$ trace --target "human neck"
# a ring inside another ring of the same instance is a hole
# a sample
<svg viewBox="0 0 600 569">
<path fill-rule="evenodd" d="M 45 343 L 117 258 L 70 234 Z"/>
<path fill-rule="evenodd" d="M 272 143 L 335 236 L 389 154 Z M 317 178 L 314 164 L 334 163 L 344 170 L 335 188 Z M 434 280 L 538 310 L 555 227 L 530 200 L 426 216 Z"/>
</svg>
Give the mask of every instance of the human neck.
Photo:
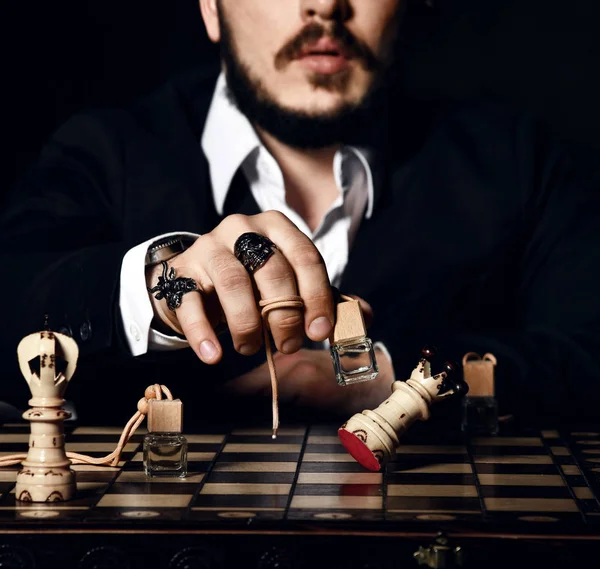
<svg viewBox="0 0 600 569">
<path fill-rule="evenodd" d="M 278 164 L 282 172 L 286 193 L 286 202 L 303 218 L 312 232 L 317 228 L 326 212 L 338 196 L 340 191 L 336 183 L 333 170 L 333 161 L 340 144 L 318 149 L 300 149 L 292 147 L 283 143 L 265 131 L 257 127 L 258 132 L 261 139 Z"/>
</svg>

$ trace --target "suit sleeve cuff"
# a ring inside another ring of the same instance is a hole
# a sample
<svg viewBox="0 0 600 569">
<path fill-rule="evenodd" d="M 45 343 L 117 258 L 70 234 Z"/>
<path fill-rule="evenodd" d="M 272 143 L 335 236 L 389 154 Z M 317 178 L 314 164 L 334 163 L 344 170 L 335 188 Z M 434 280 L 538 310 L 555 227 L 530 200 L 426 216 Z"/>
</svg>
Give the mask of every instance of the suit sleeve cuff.
<svg viewBox="0 0 600 569">
<path fill-rule="evenodd" d="M 173 232 L 157 236 L 130 249 L 125 255 L 122 262 L 120 276 L 120 288 L 119 305 L 123 329 L 126 340 L 132 355 L 139 356 L 144 354 L 151 350 L 161 351 L 181 349 L 187 347 L 188 343 L 183 339 L 163 334 L 151 328 L 151 324 L 154 314 L 146 285 L 145 266 L 145 258 L 149 247 L 158 240 L 163 238 L 181 236 L 197 238 L 197 234 L 186 232 Z"/>
</svg>

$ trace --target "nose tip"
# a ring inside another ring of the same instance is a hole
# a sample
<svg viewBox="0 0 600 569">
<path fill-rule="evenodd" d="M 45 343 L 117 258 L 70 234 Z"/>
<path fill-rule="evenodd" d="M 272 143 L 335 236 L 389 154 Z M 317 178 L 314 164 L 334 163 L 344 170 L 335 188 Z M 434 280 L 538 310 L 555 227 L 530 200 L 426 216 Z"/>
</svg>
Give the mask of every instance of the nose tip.
<svg viewBox="0 0 600 569">
<path fill-rule="evenodd" d="M 340 0 L 301 0 L 301 10 L 303 19 L 322 18 L 320 19 L 328 20 L 340 15 L 343 11 L 343 4 L 345 3 Z"/>
</svg>

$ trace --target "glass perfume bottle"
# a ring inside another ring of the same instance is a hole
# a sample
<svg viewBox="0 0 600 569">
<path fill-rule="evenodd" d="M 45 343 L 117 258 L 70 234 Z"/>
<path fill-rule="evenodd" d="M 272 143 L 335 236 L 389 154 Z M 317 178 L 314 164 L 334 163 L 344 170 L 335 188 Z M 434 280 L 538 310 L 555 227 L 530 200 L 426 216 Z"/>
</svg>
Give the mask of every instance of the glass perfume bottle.
<svg viewBox="0 0 600 569">
<path fill-rule="evenodd" d="M 378 368 L 372 341 L 366 335 L 366 328 L 359 302 L 349 298 L 337 304 L 336 309 L 336 324 L 330 341 L 331 345 L 330 351 L 338 384 L 344 386 L 372 380 L 378 376 Z"/>
<path fill-rule="evenodd" d="M 181 400 L 159 400 L 153 399 L 149 402 L 148 415 L 148 434 L 144 437 L 143 446 L 143 462 L 146 475 L 152 477 L 174 477 L 181 478 L 187 476 L 187 439 L 181 434 L 183 409 Z"/>
<path fill-rule="evenodd" d="M 462 401 L 462 416 L 461 427 L 462 431 L 470 435 L 495 435 L 499 433 L 498 404 L 495 394 L 495 386 L 494 369 L 497 362 L 493 354 L 486 354 L 482 357 L 475 353 L 471 352 L 463 357 L 463 367 L 464 379 L 469 387 L 469 391 Z"/>
<path fill-rule="evenodd" d="M 492 396 L 465 396 L 462 401 L 462 431 L 471 435 L 495 435 L 499 433 L 498 412 L 498 407 L 496 397 Z"/>
</svg>

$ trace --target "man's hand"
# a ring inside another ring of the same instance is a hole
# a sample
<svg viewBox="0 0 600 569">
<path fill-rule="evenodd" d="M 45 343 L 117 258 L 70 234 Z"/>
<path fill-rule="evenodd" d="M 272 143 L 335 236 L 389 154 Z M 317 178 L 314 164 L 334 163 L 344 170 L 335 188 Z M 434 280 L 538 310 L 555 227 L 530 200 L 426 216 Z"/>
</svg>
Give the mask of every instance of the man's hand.
<svg viewBox="0 0 600 569">
<path fill-rule="evenodd" d="M 291 403 L 300 407 L 305 407 L 338 413 L 352 414 L 367 409 L 374 409 L 391 395 L 391 385 L 395 379 L 393 367 L 387 356 L 381 350 L 375 350 L 380 373 L 375 380 L 344 387 L 337 385 L 329 350 L 309 350 L 303 349 L 292 355 L 277 353 L 274 358 L 279 384 L 279 396 L 281 401 Z M 271 388 L 269 370 L 266 363 L 257 368 L 225 384 L 224 388 L 227 393 L 240 396 L 257 395 L 271 396 Z"/>
<path fill-rule="evenodd" d="M 175 313 L 168 310 L 164 300 L 160 301 L 151 296 L 155 316 L 163 324 L 186 337 L 191 347 L 202 361 L 211 364 L 217 363 L 222 357 L 222 350 L 214 329 L 221 321 L 226 321 L 236 350 L 243 355 L 253 355 L 262 346 L 262 322 L 255 291 L 264 299 L 285 296 L 300 295 L 304 302 L 304 309 L 289 308 L 272 311 L 268 317 L 269 327 L 278 350 L 286 355 L 300 350 L 306 336 L 317 342 L 325 340 L 331 334 L 334 320 L 334 310 L 332 293 L 324 261 L 312 241 L 281 213 L 270 211 L 253 216 L 231 215 L 224 219 L 213 231 L 198 238 L 191 248 L 169 261 L 169 266 L 175 269 L 177 277 L 188 277 L 196 281 L 200 293 L 188 293 L 183 296 L 182 303 Z M 278 248 L 265 264 L 251 276 L 233 254 L 234 245 L 239 236 L 247 232 L 256 232 L 269 238 Z M 159 264 L 147 273 L 147 286 L 152 289 L 163 269 Z"/>
</svg>

